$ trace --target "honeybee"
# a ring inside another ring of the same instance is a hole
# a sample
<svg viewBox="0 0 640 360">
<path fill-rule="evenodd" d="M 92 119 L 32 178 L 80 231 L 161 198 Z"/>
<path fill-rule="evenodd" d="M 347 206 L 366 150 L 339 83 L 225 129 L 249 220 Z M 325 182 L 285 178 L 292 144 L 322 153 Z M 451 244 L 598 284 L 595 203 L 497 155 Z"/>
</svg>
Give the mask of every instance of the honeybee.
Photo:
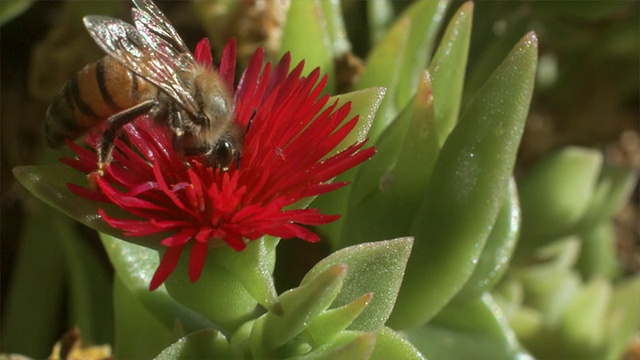
<svg viewBox="0 0 640 360">
<path fill-rule="evenodd" d="M 98 174 L 102 175 L 104 167 L 111 162 L 115 139 L 121 127 L 142 115 L 147 114 L 169 128 L 173 135 L 173 147 L 183 155 L 201 155 L 213 166 L 219 167 L 226 171 L 236 161 L 240 159 L 243 131 L 234 120 L 234 105 L 231 93 L 224 82 L 215 71 L 196 62 L 193 56 L 166 17 L 151 0 L 133 0 L 132 16 L 135 26 L 118 19 L 102 16 L 87 16 L 83 19 L 85 26 L 94 40 L 108 54 L 99 61 L 88 65 L 67 82 L 54 98 L 48 110 L 45 125 L 46 138 L 51 147 L 61 146 L 65 139 L 75 140 L 100 123 L 107 121 L 107 126 L 97 146 Z"/>
</svg>

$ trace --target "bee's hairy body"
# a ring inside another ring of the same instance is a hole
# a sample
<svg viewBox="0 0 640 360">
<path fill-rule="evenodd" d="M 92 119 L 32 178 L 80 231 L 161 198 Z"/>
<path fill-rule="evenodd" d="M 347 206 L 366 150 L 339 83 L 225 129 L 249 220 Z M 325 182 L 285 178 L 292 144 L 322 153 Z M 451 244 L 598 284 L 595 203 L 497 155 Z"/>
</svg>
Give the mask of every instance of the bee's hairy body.
<svg viewBox="0 0 640 360">
<path fill-rule="evenodd" d="M 65 84 L 53 100 L 47 112 L 45 131 L 48 144 L 53 147 L 62 145 L 66 139 L 75 140 L 99 124 L 106 122 L 107 126 L 96 148 L 98 160 L 98 174 L 102 175 L 104 167 L 111 161 L 114 142 L 121 127 L 143 115 L 147 114 L 159 124 L 169 128 L 173 134 L 173 147 L 182 155 L 202 155 L 207 163 L 227 170 L 235 160 L 239 166 L 243 133 L 234 119 L 235 112 L 231 93 L 218 74 L 210 67 L 198 64 L 171 24 L 151 0 L 133 0 L 136 7 L 132 9 L 135 26 L 114 18 L 99 16 L 88 16 L 84 18 L 85 25 L 90 34 L 108 55 L 96 62 L 86 66 Z"/>
<path fill-rule="evenodd" d="M 124 67 L 111 57 L 105 56 L 97 62 L 87 65 L 64 85 L 54 98 L 47 112 L 45 130 L 48 143 L 51 147 L 57 147 L 64 144 L 65 139 L 75 140 L 94 127 L 118 112 L 128 109 L 145 100 L 156 98 L 159 92 L 157 88 Z"/>
</svg>

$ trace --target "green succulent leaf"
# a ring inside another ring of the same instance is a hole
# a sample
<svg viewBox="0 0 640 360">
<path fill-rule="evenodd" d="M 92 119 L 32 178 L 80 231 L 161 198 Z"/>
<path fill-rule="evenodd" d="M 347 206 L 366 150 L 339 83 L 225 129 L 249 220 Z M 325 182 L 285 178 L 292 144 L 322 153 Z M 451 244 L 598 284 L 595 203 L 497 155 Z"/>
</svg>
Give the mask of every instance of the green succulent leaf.
<svg viewBox="0 0 640 360">
<path fill-rule="evenodd" d="M 435 110 L 439 144 L 441 146 L 454 127 L 458 119 L 462 98 L 462 92 L 466 70 L 472 24 L 473 2 L 465 2 L 458 10 L 450 21 L 429 67 L 429 71 L 433 81 L 433 90 L 435 101 Z"/>
<path fill-rule="evenodd" d="M 340 293 L 335 300 L 334 306 L 339 306 L 349 303 L 367 293 L 373 293 L 373 298 L 369 305 L 355 321 L 349 326 L 349 330 L 376 331 L 384 324 L 392 310 L 403 276 L 406 263 L 410 253 L 413 242 L 411 238 L 402 238 L 393 240 L 357 245 L 339 250 L 321 261 L 309 271 L 301 283 L 303 285 L 313 282 L 320 274 L 338 264 L 346 264 L 349 268 Z"/>
<path fill-rule="evenodd" d="M 505 189 L 508 185 L 531 99 L 537 61 L 537 39 L 534 33 L 528 33 L 517 45 L 476 96 L 445 143 L 437 160 L 420 207 L 413 218 L 411 233 L 416 239 L 414 250 L 407 266 L 407 270 L 394 312 L 389 320 L 389 326 L 396 328 L 416 327 L 423 324 L 431 318 L 458 292 L 471 275 L 506 195 Z"/>
<path fill-rule="evenodd" d="M 418 83 L 419 75 L 424 69 L 427 63 L 427 58 L 433 46 L 434 37 L 441 24 L 447 1 L 433 1 L 423 0 L 415 3 L 403 14 L 398 18 L 383 40 L 377 44 L 368 56 L 365 71 L 354 86 L 355 90 L 376 86 L 384 86 L 387 90 L 387 94 L 379 109 L 369 135 L 374 142 L 395 117 L 400 109 L 404 108 L 414 94 Z"/>
<path fill-rule="evenodd" d="M 640 326 L 640 307 L 637 306 L 640 301 L 640 276 L 636 275 L 617 284 L 614 288 L 608 308 L 606 319 L 606 343 L 608 346 L 606 350 L 606 354 L 604 358 L 609 360 L 620 359 L 626 347 Z"/>
<path fill-rule="evenodd" d="M 115 325 L 115 357 L 120 359 L 129 358 L 152 358 L 159 354 L 163 349 L 171 344 L 175 339 L 173 327 L 182 323 L 176 318 L 170 327 L 160 319 L 156 310 L 149 306 L 149 301 L 143 297 L 136 295 L 124 281 L 117 274 L 114 280 L 114 295 Z"/>
<path fill-rule="evenodd" d="M 56 328 L 60 320 L 58 314 L 50 310 L 63 307 L 65 277 L 68 275 L 63 245 L 65 241 L 61 236 L 52 236 L 52 233 L 68 226 L 63 215 L 32 198 L 27 198 L 26 217 L 24 225 L 24 231 L 20 239 L 20 250 L 15 258 L 7 296 L 3 298 L 4 313 L 2 319 L 2 352 L 17 353 L 38 358 L 44 358 L 50 354 L 50 344 L 56 341 Z"/>
<path fill-rule="evenodd" d="M 632 192 L 637 183 L 638 177 L 638 171 L 631 169 L 604 164 L 601 170 L 597 184 L 590 202 L 587 209 L 581 218 L 579 222 L 574 228 L 576 232 L 584 233 L 601 223 L 610 219 L 619 211 L 622 206 L 628 202 Z"/>
<path fill-rule="evenodd" d="M 455 297 L 455 302 L 474 300 L 480 297 L 484 293 L 490 290 L 501 279 L 508 267 L 512 255 L 517 243 L 520 224 L 520 211 L 516 183 L 512 177 L 507 190 L 508 194 L 501 209 L 480 257 L 473 273 L 463 288 Z"/>
<path fill-rule="evenodd" d="M 342 246 L 367 241 L 379 240 L 396 237 L 408 234 L 411 218 L 419 204 L 421 195 L 428 181 L 439 150 L 433 107 L 431 84 L 428 73 L 424 71 L 415 99 L 385 131 L 376 145 L 378 154 L 362 166 L 353 185 L 349 200 L 350 206 L 345 219 L 345 224 L 340 239 Z"/>
<path fill-rule="evenodd" d="M 409 6 L 401 16 L 405 16 L 410 22 L 409 36 L 407 40 L 407 45 L 402 58 L 402 66 L 398 85 L 396 102 L 399 109 L 403 108 L 410 100 L 414 96 L 418 83 L 421 74 L 427 65 L 429 57 L 434 47 L 435 39 L 442 25 L 445 13 L 449 4 L 449 0 L 420 0 Z"/>
<path fill-rule="evenodd" d="M 13 19 L 19 16 L 31 7 L 35 0 L 5 0 L 0 8 L 0 26 Z"/>
<path fill-rule="evenodd" d="M 332 342 L 320 347 L 309 353 L 303 356 L 296 357 L 295 360 L 342 360 L 369 359 L 374 349 L 376 342 L 376 336 L 372 333 L 366 333 L 355 331 L 344 331 L 334 338 Z"/>
<path fill-rule="evenodd" d="M 155 359 L 160 360 L 193 359 L 227 359 L 231 358 L 231 353 L 227 339 L 219 330 L 207 329 L 187 335 L 162 351 Z"/>
<path fill-rule="evenodd" d="M 405 336 L 387 327 L 383 326 L 376 333 L 376 339 L 375 348 L 371 358 L 373 360 L 399 359 L 410 360 L 423 360 L 425 358 L 413 345 Z"/>
<path fill-rule="evenodd" d="M 365 89 L 351 92 L 331 97 L 327 103 L 330 104 L 337 100 L 339 107 L 348 102 L 351 102 L 351 109 L 349 113 L 345 118 L 349 119 L 355 116 L 360 116 L 356 126 L 335 149 L 335 153 L 348 147 L 357 142 L 365 141 L 367 137 L 377 110 L 385 95 L 385 88 L 381 87 L 373 87 Z"/>
<path fill-rule="evenodd" d="M 89 184 L 85 175 L 65 165 L 56 164 L 54 165 L 30 166 L 20 166 L 13 169 L 14 174 L 21 184 L 35 196 L 47 204 L 59 210 L 72 218 L 97 231 L 117 237 L 122 237 L 122 231 L 113 228 L 101 219 L 97 210 L 101 208 L 114 217 L 131 219 L 132 215 L 128 214 L 113 204 L 96 202 L 73 194 L 66 185 L 70 183 L 85 187 Z M 151 246 L 158 243 L 162 238 L 156 235 L 152 236 L 132 238 L 131 242 L 144 246 Z"/>
<path fill-rule="evenodd" d="M 327 32 L 331 49 L 331 55 L 335 58 L 339 57 L 351 50 L 351 44 L 347 36 L 341 6 L 341 2 L 336 0 L 331 0 L 329 1 L 321 1 L 320 3 L 324 16 L 325 24 L 325 28 Z M 298 48 L 295 49 L 297 52 Z"/>
<path fill-rule="evenodd" d="M 263 326 L 261 330 L 261 338 L 255 337 L 260 340 L 259 344 L 268 350 L 274 350 L 282 346 L 301 333 L 309 324 L 315 318 L 331 305 L 341 289 L 347 272 L 347 266 L 343 264 L 336 264 L 321 273 L 310 281 L 302 283 L 300 287 L 287 291 L 279 297 L 279 305 L 283 311 L 281 315 L 270 312 L 264 315 Z M 253 350 L 259 346 L 252 346 Z"/>
<path fill-rule="evenodd" d="M 292 63 L 296 64 L 304 60 L 306 73 L 319 66 L 324 73 L 335 74 L 334 67 L 330 35 L 331 30 L 327 29 L 327 21 L 320 1 L 314 0 L 309 1 L 292 1 L 287 16 L 287 21 L 284 27 L 281 43 L 281 55 L 291 50 L 296 50 L 291 53 L 292 59 Z M 335 79 L 331 76 L 327 82 L 327 86 L 326 91 L 333 92 L 335 84 Z"/>
<path fill-rule="evenodd" d="M 269 243 L 269 240 L 260 239 L 248 243 L 245 250 L 238 252 L 227 246 L 214 247 L 210 249 L 200 277 L 197 281 L 192 283 L 189 279 L 189 265 L 190 247 L 185 247 L 178 265 L 166 281 L 165 286 L 172 298 L 184 305 L 204 315 L 223 330 L 228 332 L 232 331 L 245 322 L 251 319 L 258 303 L 263 303 L 266 308 L 272 309 L 277 306 L 276 293 L 271 274 L 271 257 L 269 253 L 275 251 L 274 245 Z"/>
<path fill-rule="evenodd" d="M 574 226 L 586 212 L 595 190 L 603 159 L 600 152 L 584 148 L 568 147 L 544 157 L 519 186 L 522 211 L 521 245 L 517 249 L 518 256 L 524 256 L 532 250 L 560 237 L 568 235 Z"/>
<path fill-rule="evenodd" d="M 352 104 L 351 110 L 347 117 L 348 118 L 358 115 L 359 117 L 358 123 L 348 136 L 336 147 L 336 152 L 341 150 L 351 145 L 356 142 L 364 141 L 366 138 L 376 113 L 385 95 L 385 88 L 379 87 L 374 87 L 356 91 L 330 98 L 329 104 L 338 99 L 339 106 L 351 100 Z M 347 186 L 319 197 L 305 199 L 296 204 L 302 207 L 306 206 L 313 201 L 314 206 L 326 213 L 331 214 L 343 214 L 346 212 L 347 202 L 352 186 Z M 340 218 L 339 220 L 321 227 L 317 230 L 329 241 L 336 242 L 344 222 Z M 353 169 L 338 176 L 334 181 L 352 181 L 357 171 Z"/>
<path fill-rule="evenodd" d="M 308 326 L 305 331 L 312 346 L 316 347 L 328 342 L 336 335 L 347 328 L 362 312 L 369 304 L 373 297 L 373 293 L 367 293 L 352 302 L 337 308 L 327 310 L 315 318 Z"/>
<path fill-rule="evenodd" d="M 562 314 L 558 326 L 558 331 L 563 334 L 565 347 L 566 351 L 574 358 L 602 358 L 602 354 L 598 355 L 604 336 L 607 309 L 612 293 L 611 285 L 602 276 L 594 279 L 579 290 L 567 305 Z"/>
<path fill-rule="evenodd" d="M 576 264 L 576 268 L 580 273 L 584 279 L 589 280 L 598 275 L 613 279 L 618 277 L 621 273 L 621 268 L 618 258 L 618 254 L 615 231 L 613 224 L 608 221 L 604 221 L 587 233 L 580 235 L 582 245 L 580 251 L 580 256 Z"/>
<path fill-rule="evenodd" d="M 486 293 L 475 301 L 448 306 L 434 318 L 432 322 L 421 328 L 411 330 L 407 332 L 409 340 L 419 348 L 427 358 L 449 359 L 470 358 L 515 359 L 531 359 L 518 342 L 515 335 L 502 311 L 490 294 Z"/>
<path fill-rule="evenodd" d="M 176 302 L 167 292 L 163 285 L 152 292 L 149 291 L 149 284 L 152 277 L 159 264 L 159 259 L 156 251 L 127 242 L 105 234 L 101 234 L 101 238 L 110 260 L 114 267 L 121 286 L 126 290 L 127 298 L 134 298 L 137 303 L 156 319 L 155 321 L 162 325 L 165 329 L 170 330 L 178 323 L 188 333 L 202 329 L 215 327 L 215 325 L 197 313 Z M 125 326 L 135 329 L 131 324 L 138 324 L 133 322 Z M 116 294 L 114 302 L 120 301 Z"/>
</svg>

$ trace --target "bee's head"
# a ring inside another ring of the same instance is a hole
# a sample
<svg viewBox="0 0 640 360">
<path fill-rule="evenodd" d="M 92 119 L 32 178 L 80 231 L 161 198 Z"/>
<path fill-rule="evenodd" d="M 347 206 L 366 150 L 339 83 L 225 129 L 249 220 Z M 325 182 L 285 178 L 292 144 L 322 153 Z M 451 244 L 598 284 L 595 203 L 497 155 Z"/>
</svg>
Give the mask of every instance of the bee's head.
<svg viewBox="0 0 640 360">
<path fill-rule="evenodd" d="M 242 152 L 242 147 L 243 135 L 237 126 L 232 125 L 231 130 L 221 137 L 211 146 L 206 154 L 204 154 L 209 164 L 222 169 L 223 171 L 227 171 L 235 162 L 238 169 L 240 165 L 240 159 Z"/>
</svg>

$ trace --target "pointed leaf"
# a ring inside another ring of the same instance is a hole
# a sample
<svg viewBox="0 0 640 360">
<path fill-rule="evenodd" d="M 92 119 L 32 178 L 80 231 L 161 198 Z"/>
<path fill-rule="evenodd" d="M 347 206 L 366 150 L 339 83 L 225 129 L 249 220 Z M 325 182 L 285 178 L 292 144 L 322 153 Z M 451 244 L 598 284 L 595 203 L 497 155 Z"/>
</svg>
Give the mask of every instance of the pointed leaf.
<svg viewBox="0 0 640 360">
<path fill-rule="evenodd" d="M 344 279 L 347 273 L 347 266 L 343 264 L 337 264 L 327 269 L 310 281 L 302 283 L 300 287 L 287 291 L 279 297 L 279 304 L 282 309 L 282 315 L 277 315 L 271 312 L 267 313 L 264 317 L 263 336 L 262 343 L 265 348 L 273 350 L 285 344 L 303 331 L 313 319 L 330 306 L 338 294 L 343 284 Z"/>
<path fill-rule="evenodd" d="M 168 330 L 172 329 L 178 320 L 187 333 L 205 328 L 215 327 L 215 325 L 205 319 L 199 314 L 178 303 L 170 297 L 163 285 L 153 292 L 149 291 L 149 284 L 152 277 L 159 264 L 157 252 L 101 233 L 101 238 L 110 260 L 114 267 L 117 275 L 128 292 L 133 297 Z"/>
<path fill-rule="evenodd" d="M 520 225 L 520 211 L 515 180 L 512 178 L 509 183 L 507 196 L 480 256 L 477 265 L 468 281 L 460 292 L 456 294 L 455 301 L 467 301 L 477 299 L 485 292 L 490 290 L 501 279 L 508 267 L 512 255 L 517 243 Z"/>
<path fill-rule="evenodd" d="M 115 358 L 122 359 L 129 358 L 133 359 L 152 358 L 175 340 L 172 332 L 175 321 L 170 327 L 160 321 L 161 316 L 153 309 L 142 302 L 144 298 L 136 295 L 130 290 L 123 280 L 116 276 L 114 280 L 114 300 L 115 319 L 114 323 L 115 331 Z"/>
<path fill-rule="evenodd" d="M 603 159 L 601 154 L 597 151 L 584 148 L 568 147 L 551 154 L 541 160 L 519 186 L 523 220 L 520 245 L 517 250 L 518 256 L 526 256 L 531 250 L 543 246 L 553 240 L 569 234 L 576 223 L 585 213 L 594 192 Z"/>
<path fill-rule="evenodd" d="M 454 127 L 457 121 L 462 99 L 462 92 L 467 63 L 473 11 L 473 2 L 465 2 L 458 10 L 450 21 L 431 63 L 428 68 L 433 80 L 433 89 L 434 93 L 439 144 L 442 145 Z"/>
<path fill-rule="evenodd" d="M 376 345 L 373 353 L 371 359 L 374 360 L 398 359 L 411 360 L 421 360 L 426 359 L 411 343 L 406 337 L 398 333 L 387 327 L 383 326 L 376 333 Z"/>
<path fill-rule="evenodd" d="M 470 276 L 503 201 L 527 115 L 533 87 L 537 58 L 537 38 L 531 32 L 522 39 L 485 85 L 469 107 L 441 150 L 419 210 L 414 217 L 411 234 L 416 238 L 415 248 L 407 266 L 407 270 L 394 312 L 389 320 L 389 325 L 397 328 L 414 327 L 423 324 L 436 314 L 460 289 Z"/>
<path fill-rule="evenodd" d="M 500 308 L 487 292 L 479 299 L 461 306 L 448 306 L 431 322 L 423 328 L 408 331 L 409 340 L 419 348 L 427 358 L 449 359 L 468 358 L 515 359 L 533 359 L 521 347 Z"/>
<path fill-rule="evenodd" d="M 224 336 L 219 330 L 207 329 L 187 335 L 162 351 L 155 359 L 160 360 L 191 359 L 227 359 L 231 358 L 231 354 L 229 344 Z"/>
<path fill-rule="evenodd" d="M 334 70 L 333 55 L 326 21 L 323 9 L 319 1 L 315 0 L 310 1 L 294 1 L 290 3 L 290 7 L 287 15 L 281 42 L 281 57 L 285 53 L 291 51 L 292 63 L 296 64 L 303 60 L 305 61 L 305 74 L 319 66 L 323 73 L 334 74 Z M 335 85 L 335 79 L 331 77 L 328 79 L 326 91 L 332 92 Z"/>
<path fill-rule="evenodd" d="M 368 293 L 350 303 L 337 308 L 327 310 L 312 321 L 305 331 L 309 338 L 312 346 L 316 347 L 328 342 L 334 336 L 341 331 L 346 329 L 362 312 L 369 304 L 374 294 Z"/>
<path fill-rule="evenodd" d="M 428 73 L 424 71 L 415 101 L 411 102 L 398 119 L 384 131 L 377 145 L 378 154 L 363 165 L 354 183 L 349 201 L 350 207 L 345 218 L 345 224 L 340 240 L 340 245 L 344 246 L 364 241 L 374 241 L 401 236 L 408 234 L 412 216 L 419 204 L 438 154 L 438 141 L 433 110 L 433 101 Z"/>
<path fill-rule="evenodd" d="M 340 306 L 348 303 L 367 293 L 373 293 L 373 298 L 370 304 L 356 320 L 348 328 L 352 330 L 375 331 L 384 324 L 393 308 L 398 290 L 402 281 L 406 262 L 409 256 L 413 242 L 411 238 L 400 238 L 393 240 L 362 244 L 350 247 L 337 251 L 321 261 L 309 271 L 301 283 L 303 285 L 310 283 L 328 268 L 343 263 L 348 265 L 349 271 L 346 276 L 342 290 L 334 302 L 334 306 Z"/>
<path fill-rule="evenodd" d="M 196 282 L 191 282 L 189 276 L 189 266 L 190 246 L 185 247 L 177 267 L 165 282 L 166 289 L 173 299 L 205 316 L 223 330 L 229 332 L 234 331 L 238 326 L 251 319 L 258 303 L 252 294 L 273 305 L 273 300 L 270 299 L 273 288 L 269 270 L 270 258 L 261 240 L 249 242 L 245 250 L 238 252 L 227 246 L 214 247 L 209 249 L 200 278 Z M 251 288 L 251 293 L 244 284 Z"/>
<path fill-rule="evenodd" d="M 122 231 L 113 228 L 101 219 L 98 213 L 98 209 L 103 209 L 113 217 L 128 219 L 133 219 L 134 217 L 113 204 L 97 202 L 75 195 L 68 189 L 67 184 L 75 184 L 87 188 L 88 183 L 85 175 L 65 165 L 56 164 L 54 165 L 32 166 L 20 166 L 13 169 L 14 174 L 24 187 L 42 201 L 89 227 L 99 232 L 117 237 L 122 237 Z M 156 246 L 163 237 L 159 235 L 131 238 L 130 242 L 149 247 Z"/>
<path fill-rule="evenodd" d="M 295 358 L 301 360 L 342 360 L 365 359 L 369 359 L 374 349 L 376 341 L 376 336 L 371 333 L 354 332 L 342 332 L 330 343 L 316 349 L 308 354 Z"/>
<path fill-rule="evenodd" d="M 615 286 L 609 306 L 606 320 L 607 338 L 607 344 L 609 344 L 606 359 L 619 359 L 622 355 L 625 348 L 636 333 L 640 325 L 640 307 L 637 306 L 640 301 L 640 276 L 636 275 L 635 276 L 625 280 Z"/>
</svg>

